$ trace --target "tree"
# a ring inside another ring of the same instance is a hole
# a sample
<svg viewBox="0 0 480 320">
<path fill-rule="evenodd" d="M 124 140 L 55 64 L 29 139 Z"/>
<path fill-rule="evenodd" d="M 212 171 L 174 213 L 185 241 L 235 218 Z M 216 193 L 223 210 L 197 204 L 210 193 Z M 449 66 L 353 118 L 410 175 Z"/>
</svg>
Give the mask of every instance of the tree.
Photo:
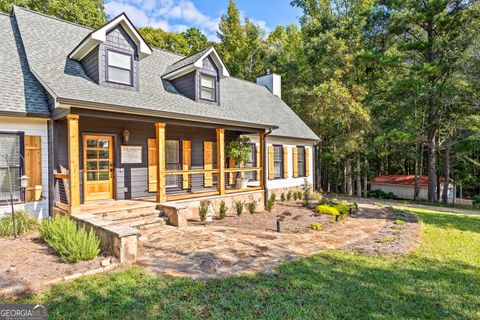
<svg viewBox="0 0 480 320">
<path fill-rule="evenodd" d="M 105 24 L 107 19 L 103 0 L 78 0 L 74 1 L 70 0 L 0 0 L 0 11 L 10 13 L 14 5 L 20 6 L 44 13 L 48 15 L 52 15 L 65 20 L 93 28 L 97 28 Z"/>
<path fill-rule="evenodd" d="M 426 106 L 426 131 L 428 147 L 428 160 L 427 164 L 428 180 L 428 201 L 437 201 L 437 164 L 439 117 L 443 107 L 441 96 L 453 75 L 459 68 L 458 62 L 462 57 L 463 53 L 471 43 L 474 31 L 471 27 L 475 16 L 475 2 L 467 0 L 427 0 L 423 1 L 411 0 L 386 0 L 378 2 L 388 21 L 387 26 L 390 33 L 395 36 L 393 45 L 398 49 L 398 54 L 403 63 L 398 67 L 408 69 L 412 77 L 419 79 L 422 83 L 421 92 L 418 96 Z"/>
<path fill-rule="evenodd" d="M 189 55 L 191 51 L 187 40 L 182 33 L 170 32 L 166 32 L 159 28 L 145 27 L 138 30 L 147 43 L 158 48 L 163 49 L 177 53 L 183 55 Z"/>
<path fill-rule="evenodd" d="M 186 30 L 186 31 L 181 33 L 182 35 L 186 40 L 190 55 L 200 51 L 208 47 L 210 44 L 207 38 L 199 29 L 192 27 Z"/>
</svg>

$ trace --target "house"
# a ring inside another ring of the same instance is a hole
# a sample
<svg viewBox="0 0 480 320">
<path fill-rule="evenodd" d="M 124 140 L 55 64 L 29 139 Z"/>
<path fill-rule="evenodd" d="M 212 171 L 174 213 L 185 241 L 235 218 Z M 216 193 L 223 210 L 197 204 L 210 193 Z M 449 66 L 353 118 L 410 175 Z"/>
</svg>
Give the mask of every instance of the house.
<svg viewBox="0 0 480 320">
<path fill-rule="evenodd" d="M 39 207 L 29 206 L 29 210 L 37 212 L 40 206 L 50 206 L 50 212 L 76 213 L 86 204 L 107 200 L 154 199 L 158 204 L 192 199 L 227 198 L 231 201 L 248 194 L 250 199 L 264 200 L 266 194 L 300 188 L 305 178 L 313 184 L 314 160 L 313 147 L 318 138 L 281 99 L 281 77 L 267 72 L 254 83 L 234 78 L 229 73 L 214 46 L 187 57 L 148 46 L 125 14 L 119 15 L 102 27 L 95 30 L 15 6 L 11 15 L 1 15 L 2 60 L 0 132 L 6 132 L 0 139 L 0 153 L 10 152 L 12 135 L 16 137 L 15 154 L 26 154 L 25 161 L 14 156 L 17 166 L 14 179 L 15 183 L 22 174 L 30 175 L 29 188 L 22 190 L 15 184 L 17 203 L 27 205 L 31 199 Z M 241 168 L 225 156 L 225 147 L 228 142 L 244 136 L 250 137 L 253 148 L 248 162 Z M 1 200 L 6 205 L 5 172 L 2 166 L 2 187 Z M 248 180 L 247 185 L 240 187 L 236 182 L 238 176 Z M 32 190 L 36 191 L 34 196 L 26 196 Z M 28 154 L 34 144 L 34 155 Z"/>
<path fill-rule="evenodd" d="M 414 189 L 415 175 L 381 175 L 370 180 L 370 190 L 381 190 L 387 193 L 391 192 L 400 199 L 414 199 Z M 428 176 L 420 176 L 420 190 L 418 200 L 428 200 Z M 453 184 L 450 184 L 448 194 L 448 202 L 453 203 L 454 199 L 455 189 Z M 443 182 L 440 186 L 440 195 L 443 191 Z"/>
</svg>

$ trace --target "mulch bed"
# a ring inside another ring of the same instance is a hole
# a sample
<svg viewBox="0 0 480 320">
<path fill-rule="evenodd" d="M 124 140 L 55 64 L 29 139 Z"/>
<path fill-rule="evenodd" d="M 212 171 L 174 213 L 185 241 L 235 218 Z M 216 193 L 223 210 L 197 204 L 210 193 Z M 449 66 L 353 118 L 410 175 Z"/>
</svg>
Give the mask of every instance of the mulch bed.
<svg viewBox="0 0 480 320">
<path fill-rule="evenodd" d="M 316 232 L 310 228 L 311 223 L 316 223 L 325 226 L 332 222 L 333 217 L 325 215 L 317 215 L 313 209 L 304 207 L 300 201 L 284 201 L 286 202 L 277 201 L 271 213 L 266 211 L 253 213 L 251 215 L 246 209 L 240 217 L 231 213 L 223 220 L 214 220 L 210 225 L 217 226 L 235 227 L 245 229 L 277 232 L 277 220 L 281 220 L 281 233 L 305 233 Z M 193 222 L 188 222 L 191 224 L 200 224 Z"/>
<path fill-rule="evenodd" d="M 96 269 L 101 267 L 101 261 L 105 259 L 105 256 L 100 256 L 93 260 L 89 261 L 83 261 L 72 264 L 65 263 L 61 259 L 50 246 L 47 245 L 36 233 L 27 236 L 17 237 L 17 239 L 9 238 L 0 238 L 0 250 L 1 254 L 0 265 L 0 297 L 6 295 L 5 292 L 9 292 L 20 287 L 23 294 L 40 290 L 50 282 L 55 279 Z"/>
<path fill-rule="evenodd" d="M 387 221 L 383 228 L 378 232 L 361 241 L 344 246 L 340 249 L 371 255 L 403 255 L 411 252 L 416 248 L 420 238 L 420 224 L 417 218 L 409 212 L 402 211 L 403 216 L 401 219 L 392 211 L 386 208 L 384 209 Z"/>
</svg>

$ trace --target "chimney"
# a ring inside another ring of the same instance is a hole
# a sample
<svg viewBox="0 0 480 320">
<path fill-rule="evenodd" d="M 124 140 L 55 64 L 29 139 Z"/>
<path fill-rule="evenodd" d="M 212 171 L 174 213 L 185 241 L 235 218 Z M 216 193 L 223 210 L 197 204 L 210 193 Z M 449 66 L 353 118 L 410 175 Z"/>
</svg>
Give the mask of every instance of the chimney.
<svg viewBox="0 0 480 320">
<path fill-rule="evenodd" d="M 277 74 L 273 73 L 271 73 L 270 69 L 266 69 L 265 71 L 265 75 L 258 77 L 257 78 L 256 82 L 258 85 L 262 85 L 264 86 L 272 92 L 272 94 L 276 95 L 277 97 L 281 98 L 281 76 Z"/>
</svg>

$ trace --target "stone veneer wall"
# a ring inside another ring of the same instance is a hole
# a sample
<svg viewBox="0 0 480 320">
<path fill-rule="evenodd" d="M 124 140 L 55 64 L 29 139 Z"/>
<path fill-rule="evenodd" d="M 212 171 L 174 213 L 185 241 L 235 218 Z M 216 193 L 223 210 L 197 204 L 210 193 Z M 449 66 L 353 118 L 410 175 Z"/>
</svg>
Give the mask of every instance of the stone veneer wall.
<svg viewBox="0 0 480 320">
<path fill-rule="evenodd" d="M 285 197 L 289 191 L 295 192 L 298 191 L 303 191 L 303 187 L 301 186 L 295 186 L 293 187 L 289 187 L 270 189 L 268 190 L 269 196 L 274 193 L 276 195 L 276 199 L 279 200 L 282 193 L 285 193 Z"/>
</svg>

